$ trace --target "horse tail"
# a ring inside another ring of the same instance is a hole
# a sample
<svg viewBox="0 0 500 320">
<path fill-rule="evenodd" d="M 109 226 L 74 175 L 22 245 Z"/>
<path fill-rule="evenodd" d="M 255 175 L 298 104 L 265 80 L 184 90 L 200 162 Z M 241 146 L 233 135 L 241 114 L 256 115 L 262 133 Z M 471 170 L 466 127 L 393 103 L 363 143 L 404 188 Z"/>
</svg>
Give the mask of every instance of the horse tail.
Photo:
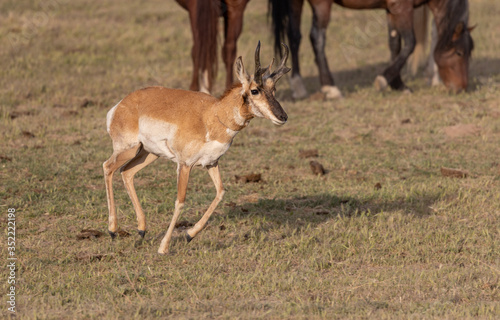
<svg viewBox="0 0 500 320">
<path fill-rule="evenodd" d="M 268 9 L 268 15 L 270 15 L 272 19 L 272 28 L 274 36 L 274 48 L 275 52 L 280 54 L 280 57 L 282 54 L 282 48 L 281 43 L 284 43 L 287 31 L 290 18 L 290 13 L 291 9 L 289 0 L 269 0 Z"/>
<path fill-rule="evenodd" d="M 427 44 L 429 12 L 427 5 L 422 5 L 414 10 L 413 19 L 414 30 L 416 41 L 415 49 L 414 50 L 408 61 L 409 70 L 411 75 L 415 76 L 420 66 L 426 63 L 425 54 Z"/>
<path fill-rule="evenodd" d="M 211 87 L 217 72 L 217 47 L 218 25 L 218 20 L 220 13 L 220 9 L 219 0 L 198 0 L 196 7 L 196 27 L 193 31 L 194 42 L 193 55 L 195 59 L 199 62 L 199 70 L 201 70 L 203 76 L 204 71 L 208 71 L 208 82 Z"/>
</svg>

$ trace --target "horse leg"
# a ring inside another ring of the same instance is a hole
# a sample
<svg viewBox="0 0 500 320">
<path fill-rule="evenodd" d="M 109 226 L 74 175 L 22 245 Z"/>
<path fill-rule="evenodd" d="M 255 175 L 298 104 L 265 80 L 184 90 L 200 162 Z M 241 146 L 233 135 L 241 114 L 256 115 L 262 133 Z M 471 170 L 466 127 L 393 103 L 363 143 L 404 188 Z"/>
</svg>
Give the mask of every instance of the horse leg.
<svg viewBox="0 0 500 320">
<path fill-rule="evenodd" d="M 299 57 L 298 53 L 302 36 L 300 30 L 302 9 L 304 0 L 294 0 L 291 4 L 291 10 L 289 18 L 288 30 L 287 30 L 290 47 L 292 62 L 292 74 L 290 82 L 292 93 L 292 97 L 295 99 L 302 99 L 306 97 L 308 93 L 300 73 Z"/>
<path fill-rule="evenodd" d="M 237 3 L 228 5 L 227 10 L 224 14 L 224 27 L 225 39 L 222 52 L 222 57 L 224 61 L 226 70 L 226 89 L 229 89 L 233 84 L 233 66 L 236 58 L 237 46 L 237 41 L 242 31 L 243 19 L 243 13 L 248 2 L 247 0 Z"/>
<path fill-rule="evenodd" d="M 333 78 L 329 69 L 325 53 L 326 33 L 326 29 L 328 25 L 330 17 L 330 13 L 332 2 L 330 1 L 315 1 L 309 0 L 310 3 L 313 10 L 313 22 L 310 34 L 310 38 L 315 54 L 315 61 L 319 70 L 320 75 L 321 91 L 326 94 L 327 99 L 333 99 L 342 97 L 341 93 L 337 87 L 335 86 Z"/>
<path fill-rule="evenodd" d="M 394 56 L 389 67 L 385 69 L 382 75 L 377 76 L 375 83 L 375 87 L 380 90 L 385 89 L 389 84 L 392 89 L 399 90 L 403 90 L 408 89 L 401 79 L 400 73 L 408 58 L 415 48 L 416 41 L 413 29 L 413 14 L 412 10 L 408 10 L 404 11 L 402 9 L 398 15 L 391 12 L 387 13 L 389 24 L 389 32 L 390 36 L 396 32 L 396 37 L 402 37 L 404 44 L 403 48 Z M 393 47 L 397 49 L 396 40 L 389 39 L 389 45 L 391 48 L 391 55 L 393 52 Z M 397 53 L 395 49 L 394 54 Z"/>
<path fill-rule="evenodd" d="M 388 36 L 388 42 L 391 55 L 391 61 L 392 63 L 401 52 L 401 35 L 396 28 L 394 22 L 394 16 L 387 12 Z M 376 79 L 374 85 L 378 91 L 382 91 L 386 89 L 388 85 L 387 81 L 384 77 L 379 75 Z M 400 75 L 397 76 L 401 82 Z"/>
<path fill-rule="evenodd" d="M 188 10 L 189 14 L 190 21 L 193 39 L 193 44 L 191 52 L 191 55 L 193 63 L 193 71 L 191 83 L 190 90 L 195 91 L 199 91 L 199 71 L 200 65 L 198 60 L 198 56 L 197 54 L 199 46 L 200 46 L 198 37 L 196 34 L 196 19 L 195 10 Z"/>
<path fill-rule="evenodd" d="M 431 77 L 430 82 L 431 86 L 437 86 L 441 84 L 441 80 L 439 74 L 437 65 L 434 59 L 433 53 L 434 53 L 437 44 L 438 38 L 437 29 L 435 21 L 432 21 L 431 38 L 431 48 L 428 61 L 428 72 L 430 73 Z"/>
</svg>

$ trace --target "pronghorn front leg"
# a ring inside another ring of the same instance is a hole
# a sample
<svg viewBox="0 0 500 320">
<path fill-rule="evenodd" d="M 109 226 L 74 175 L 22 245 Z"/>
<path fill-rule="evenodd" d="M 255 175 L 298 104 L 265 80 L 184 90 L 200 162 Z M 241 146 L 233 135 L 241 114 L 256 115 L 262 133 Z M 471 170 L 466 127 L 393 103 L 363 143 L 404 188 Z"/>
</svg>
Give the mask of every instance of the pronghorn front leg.
<svg viewBox="0 0 500 320">
<path fill-rule="evenodd" d="M 178 172 L 177 179 L 177 186 L 178 190 L 177 199 L 175 203 L 175 207 L 174 214 L 169 227 L 166 234 L 162 240 L 159 248 L 158 253 L 163 254 L 168 253 L 169 244 L 171 239 L 174 228 L 175 228 L 176 222 L 184 205 L 187 188 L 188 181 L 191 167 L 184 164 L 179 164 L 177 171 Z"/>
<path fill-rule="evenodd" d="M 217 193 L 215 198 L 206 212 L 203 216 L 192 228 L 187 231 L 186 237 L 189 243 L 205 226 L 208 220 L 215 209 L 219 203 L 222 199 L 224 194 L 225 193 L 220 175 L 218 164 L 217 163 L 207 169 L 215 185 Z"/>
</svg>

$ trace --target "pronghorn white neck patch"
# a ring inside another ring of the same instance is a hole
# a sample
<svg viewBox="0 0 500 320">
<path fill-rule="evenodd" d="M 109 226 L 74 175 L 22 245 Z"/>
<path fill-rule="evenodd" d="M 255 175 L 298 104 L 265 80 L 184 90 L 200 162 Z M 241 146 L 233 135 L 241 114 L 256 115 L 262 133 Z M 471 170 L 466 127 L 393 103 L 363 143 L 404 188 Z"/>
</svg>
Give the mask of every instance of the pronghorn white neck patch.
<svg viewBox="0 0 500 320">
<path fill-rule="evenodd" d="M 246 121 L 244 117 L 240 115 L 239 107 L 235 107 L 233 110 L 234 119 L 237 125 L 241 126 L 245 126 L 246 125 Z"/>
</svg>

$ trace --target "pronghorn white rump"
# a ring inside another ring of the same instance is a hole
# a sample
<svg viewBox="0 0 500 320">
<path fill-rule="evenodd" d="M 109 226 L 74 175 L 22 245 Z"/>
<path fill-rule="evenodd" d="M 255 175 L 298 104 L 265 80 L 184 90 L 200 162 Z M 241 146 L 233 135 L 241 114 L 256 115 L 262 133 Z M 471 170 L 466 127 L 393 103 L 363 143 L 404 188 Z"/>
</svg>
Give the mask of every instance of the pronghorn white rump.
<svg viewBox="0 0 500 320">
<path fill-rule="evenodd" d="M 201 166 L 206 168 L 215 185 L 217 195 L 200 221 L 187 231 L 186 237 L 189 242 L 205 227 L 207 221 L 223 197 L 224 191 L 219 171 L 218 160 L 228 149 L 237 133 L 247 126 L 250 120 L 255 117 L 261 117 L 271 120 L 274 124 L 283 125 L 287 120 L 287 115 L 275 97 L 275 83 L 290 69 L 285 66 L 288 55 L 288 49 L 284 44 L 285 54 L 278 68 L 272 73 L 272 64 L 266 68 L 260 68 L 260 41 L 255 52 L 256 70 L 254 76 L 248 76 L 240 56 L 237 60 L 233 69 L 239 82 L 219 99 L 205 93 L 158 87 L 149 87 L 131 93 L 110 110 L 107 117 L 107 130 L 113 142 L 113 154 L 103 165 L 109 212 L 109 232 L 113 239 L 118 229 L 112 184 L 113 173 L 120 168 L 125 186 L 133 204 L 137 217 L 139 234 L 144 237 L 146 230 L 145 216 L 135 191 L 133 180 L 136 173 L 160 157 L 177 162 L 177 183 L 178 193 L 173 217 L 167 232 L 160 245 L 158 252 L 162 254 L 167 253 L 173 230 L 184 204 L 188 180 L 191 169 L 195 166 Z"/>
</svg>

